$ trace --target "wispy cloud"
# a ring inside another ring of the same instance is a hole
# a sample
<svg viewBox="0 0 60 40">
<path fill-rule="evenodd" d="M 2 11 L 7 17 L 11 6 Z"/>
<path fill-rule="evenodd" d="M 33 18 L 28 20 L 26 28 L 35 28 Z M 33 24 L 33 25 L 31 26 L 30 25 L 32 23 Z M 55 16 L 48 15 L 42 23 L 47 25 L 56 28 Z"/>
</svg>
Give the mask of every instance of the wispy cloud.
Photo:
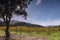
<svg viewBox="0 0 60 40">
<path fill-rule="evenodd" d="M 41 0 L 35 0 L 37 1 L 36 4 L 37 5 L 39 5 L 41 2 Z"/>
<path fill-rule="evenodd" d="M 47 21 L 35 21 L 28 18 L 29 19 L 25 20 L 21 17 L 16 17 L 15 15 L 13 19 L 15 20 L 22 21 L 23 21 L 34 24 L 35 24 L 46 26 L 53 25 L 57 26 L 55 25 L 60 25 L 60 19 L 52 20 L 50 19 L 52 18 L 48 18 Z"/>
<path fill-rule="evenodd" d="M 47 21 L 35 22 L 35 24 L 37 24 L 45 26 L 54 25 L 54 26 L 59 25 L 60 25 L 60 19 L 56 19 L 58 20 L 48 21 Z"/>
</svg>

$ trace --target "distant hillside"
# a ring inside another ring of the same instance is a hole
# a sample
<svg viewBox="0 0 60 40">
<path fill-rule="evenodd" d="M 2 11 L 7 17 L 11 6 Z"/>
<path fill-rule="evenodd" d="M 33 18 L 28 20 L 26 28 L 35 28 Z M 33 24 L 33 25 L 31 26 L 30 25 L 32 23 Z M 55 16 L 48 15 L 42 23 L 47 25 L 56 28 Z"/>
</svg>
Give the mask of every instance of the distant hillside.
<svg viewBox="0 0 60 40">
<path fill-rule="evenodd" d="M 60 27 L 60 25 L 55 26 L 51 25 L 53 26 L 48 26 L 49 28 L 52 27 Z"/>
<path fill-rule="evenodd" d="M 26 22 L 22 22 L 14 20 L 11 20 L 10 25 L 13 26 L 22 26 L 33 27 L 43 27 L 43 26 L 35 24 L 28 23 Z M 5 25 L 4 22 L 0 21 L 0 26 Z"/>
<path fill-rule="evenodd" d="M 0 21 L 0 25 L 4 25 L 4 22 Z"/>
<path fill-rule="evenodd" d="M 18 25 L 22 26 L 33 27 L 43 27 L 43 26 L 35 24 L 28 23 L 24 22 L 19 22 L 17 23 L 16 23 L 13 25 L 20 26 Z"/>
</svg>

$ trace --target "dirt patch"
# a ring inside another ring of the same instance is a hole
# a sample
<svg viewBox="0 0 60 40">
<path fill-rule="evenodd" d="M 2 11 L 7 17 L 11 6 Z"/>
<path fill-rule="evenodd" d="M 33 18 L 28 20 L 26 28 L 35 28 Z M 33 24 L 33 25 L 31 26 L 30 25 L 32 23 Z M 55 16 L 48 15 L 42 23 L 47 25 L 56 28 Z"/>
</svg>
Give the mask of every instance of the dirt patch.
<svg viewBox="0 0 60 40">
<path fill-rule="evenodd" d="M 0 40 L 5 40 L 5 37 L 1 36 L 0 35 Z M 9 40 L 14 40 L 16 39 L 9 38 Z"/>
<path fill-rule="evenodd" d="M 11 34 L 11 36 L 9 40 L 49 40 L 49 38 L 41 37 L 36 37 L 27 35 L 23 35 Z M 4 40 L 5 37 L 0 36 L 0 40 Z"/>
</svg>

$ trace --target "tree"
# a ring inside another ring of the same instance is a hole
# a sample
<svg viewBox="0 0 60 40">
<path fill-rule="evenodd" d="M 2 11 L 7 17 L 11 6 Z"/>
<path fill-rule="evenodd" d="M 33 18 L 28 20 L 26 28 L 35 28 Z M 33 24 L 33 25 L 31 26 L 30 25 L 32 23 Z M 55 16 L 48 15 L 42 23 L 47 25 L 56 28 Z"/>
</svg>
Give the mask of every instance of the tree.
<svg viewBox="0 0 60 40">
<path fill-rule="evenodd" d="M 26 9 L 32 0 L 0 0 L 0 16 L 4 21 L 6 25 L 5 34 L 6 34 L 5 39 L 5 40 L 9 40 L 10 36 L 9 27 L 10 21 L 13 16 L 13 15 L 17 14 L 18 15 L 23 15 L 26 20 L 27 14 Z"/>
</svg>

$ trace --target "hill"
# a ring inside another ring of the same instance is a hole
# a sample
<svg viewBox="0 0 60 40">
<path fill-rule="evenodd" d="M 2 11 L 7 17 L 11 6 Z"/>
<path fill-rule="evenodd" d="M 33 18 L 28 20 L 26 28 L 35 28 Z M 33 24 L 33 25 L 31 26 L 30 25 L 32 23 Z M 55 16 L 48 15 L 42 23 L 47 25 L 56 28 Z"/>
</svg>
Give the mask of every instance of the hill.
<svg viewBox="0 0 60 40">
<path fill-rule="evenodd" d="M 28 23 L 26 22 L 22 22 L 14 20 L 11 20 L 10 25 L 11 26 L 22 26 L 33 27 L 43 27 L 43 26 L 35 24 Z M 4 22 L 0 21 L 0 26 L 6 25 L 4 23 Z"/>
</svg>

